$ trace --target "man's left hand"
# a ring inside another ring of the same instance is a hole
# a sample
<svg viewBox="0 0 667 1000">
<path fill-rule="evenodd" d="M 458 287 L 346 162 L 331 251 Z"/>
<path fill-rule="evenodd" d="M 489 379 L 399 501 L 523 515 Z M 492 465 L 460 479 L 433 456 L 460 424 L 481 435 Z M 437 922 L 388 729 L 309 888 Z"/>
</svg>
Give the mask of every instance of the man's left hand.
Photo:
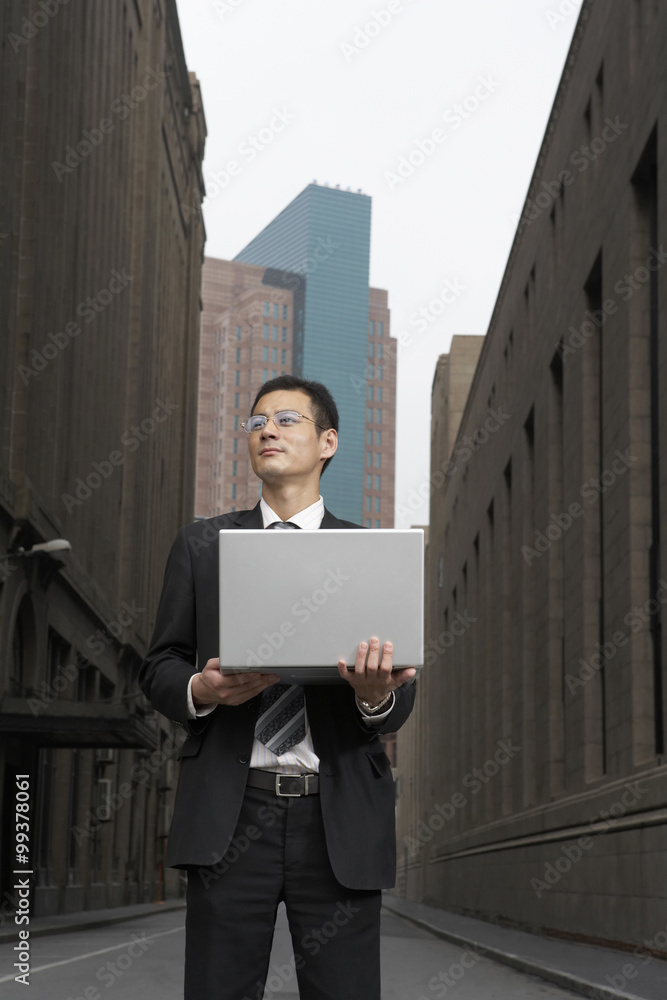
<svg viewBox="0 0 667 1000">
<path fill-rule="evenodd" d="M 365 701 L 374 706 L 378 704 L 391 692 L 413 678 L 417 672 L 415 666 L 393 671 L 393 646 L 391 642 L 384 642 L 381 651 L 378 637 L 371 637 L 369 643 L 362 642 L 358 648 L 353 671 L 349 670 L 345 660 L 340 660 L 337 665 L 340 676 L 351 684 L 360 700 Z"/>
</svg>

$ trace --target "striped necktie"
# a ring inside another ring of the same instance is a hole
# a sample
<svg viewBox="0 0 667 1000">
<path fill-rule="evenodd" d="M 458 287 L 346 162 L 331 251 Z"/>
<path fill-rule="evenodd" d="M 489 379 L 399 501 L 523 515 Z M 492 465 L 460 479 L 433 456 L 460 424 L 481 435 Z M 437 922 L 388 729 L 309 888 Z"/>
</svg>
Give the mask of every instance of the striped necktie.
<svg viewBox="0 0 667 1000">
<path fill-rule="evenodd" d="M 275 684 L 263 691 L 261 698 L 258 717 L 255 729 L 255 737 L 273 753 L 280 756 L 305 739 L 305 701 L 302 686 L 297 684 Z M 299 526 L 291 522 L 278 521 L 268 525 L 266 529 L 299 530 Z"/>
</svg>

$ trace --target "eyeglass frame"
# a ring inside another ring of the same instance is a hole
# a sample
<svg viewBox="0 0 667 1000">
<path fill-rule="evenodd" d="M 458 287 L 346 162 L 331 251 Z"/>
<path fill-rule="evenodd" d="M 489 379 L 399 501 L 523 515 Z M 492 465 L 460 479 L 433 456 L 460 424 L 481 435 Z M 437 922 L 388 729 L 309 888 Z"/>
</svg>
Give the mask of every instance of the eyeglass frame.
<svg viewBox="0 0 667 1000">
<path fill-rule="evenodd" d="M 300 418 L 305 419 L 315 424 L 315 426 L 324 429 L 318 422 L 309 416 L 290 409 L 277 411 L 273 416 L 270 417 L 264 414 L 252 414 L 249 420 L 254 416 L 261 416 L 265 418 L 265 423 L 260 427 L 253 429 L 249 429 L 246 425 L 248 421 L 247 421 L 241 422 L 241 426 L 245 432 L 249 435 L 254 432 L 263 430 L 267 426 L 269 419 L 274 423 L 274 427 L 278 428 L 275 422 L 275 418 L 281 414 L 290 413 L 294 413 Z"/>
</svg>

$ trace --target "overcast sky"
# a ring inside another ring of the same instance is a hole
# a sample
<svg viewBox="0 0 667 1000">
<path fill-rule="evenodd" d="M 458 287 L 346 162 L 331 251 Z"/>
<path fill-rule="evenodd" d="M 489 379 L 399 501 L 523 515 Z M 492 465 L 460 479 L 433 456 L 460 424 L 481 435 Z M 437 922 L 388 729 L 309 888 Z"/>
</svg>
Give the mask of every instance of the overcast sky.
<svg viewBox="0 0 667 1000">
<path fill-rule="evenodd" d="M 408 499 L 429 476 L 430 392 L 437 356 L 448 351 L 454 333 L 485 334 L 581 5 L 581 0 L 379 0 L 177 0 L 187 64 L 201 83 L 208 134 L 204 167 L 207 195 L 204 206 L 208 256 L 231 259 L 312 180 L 372 195 L 371 285 L 388 289 L 392 334 L 411 334 L 411 343 L 399 355 L 398 374 L 396 503 L 407 510 L 397 514 L 396 527 L 428 522 L 428 505 L 408 514 Z"/>
</svg>

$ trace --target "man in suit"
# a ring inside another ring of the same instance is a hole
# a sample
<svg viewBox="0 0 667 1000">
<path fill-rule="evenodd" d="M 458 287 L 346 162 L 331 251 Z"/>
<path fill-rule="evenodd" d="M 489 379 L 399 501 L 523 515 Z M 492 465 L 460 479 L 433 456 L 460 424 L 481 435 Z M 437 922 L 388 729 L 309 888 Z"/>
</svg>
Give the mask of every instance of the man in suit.
<svg viewBox="0 0 667 1000">
<path fill-rule="evenodd" d="M 415 698 L 414 667 L 392 672 L 392 645 L 373 636 L 359 646 L 353 669 L 341 660 L 337 666 L 344 685 L 279 685 L 272 674 L 220 674 L 218 655 L 218 531 L 222 528 L 278 528 L 282 530 L 361 527 L 338 519 L 324 508 L 318 480 L 337 449 L 338 414 L 332 397 L 322 384 L 284 375 L 267 382 L 258 392 L 246 428 L 251 466 L 263 483 L 262 500 L 253 510 L 238 511 L 187 525 L 180 531 L 170 553 L 151 646 L 141 669 L 140 685 L 155 708 L 188 730 L 165 863 L 188 870 L 185 1000 L 262 1000 L 267 976 L 277 905 L 285 901 L 294 950 L 294 964 L 272 972 L 268 981 L 294 991 L 297 978 L 301 1000 L 380 1000 L 379 952 L 381 891 L 395 882 L 395 829 L 393 777 L 378 735 L 398 730 L 410 714 Z M 279 582 L 279 567 L 268 565 L 257 569 Z M 247 614 L 261 620 L 266 608 L 250 607 Z"/>
</svg>

